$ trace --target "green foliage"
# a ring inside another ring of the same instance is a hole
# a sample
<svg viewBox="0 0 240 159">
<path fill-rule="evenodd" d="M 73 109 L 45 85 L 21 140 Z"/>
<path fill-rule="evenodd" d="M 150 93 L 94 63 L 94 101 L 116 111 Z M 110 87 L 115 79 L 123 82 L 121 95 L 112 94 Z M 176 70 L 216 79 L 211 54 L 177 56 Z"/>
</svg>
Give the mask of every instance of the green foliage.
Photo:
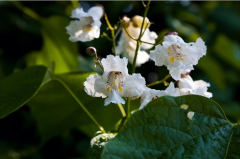
<svg viewBox="0 0 240 159">
<path fill-rule="evenodd" d="M 51 76 L 50 74 L 53 70 L 53 65 L 51 65 L 48 70 L 46 67 L 42 66 L 36 66 L 27 68 L 1 80 L 1 97 L 0 95 L 1 101 L 0 109 L 1 115 L 0 113 L 0 118 L 2 118 L 6 116 L 15 111 L 25 104 L 36 94 L 40 87 L 50 80 L 51 80 Z"/>
<path fill-rule="evenodd" d="M 239 146 L 239 126 L 234 127 L 226 118 L 223 111 L 218 104 L 210 99 L 201 96 L 193 95 L 189 95 L 187 96 L 175 97 L 165 96 L 152 101 L 143 109 L 134 113 L 125 125 L 121 132 L 113 139 L 106 144 L 101 157 L 105 159 L 112 158 L 173 158 L 223 158 L 238 154 L 236 150 L 230 151 L 230 147 L 235 146 Z M 194 111 L 194 115 L 192 119 L 187 116 L 190 111 Z M 189 105 L 188 109 L 182 109 L 180 105 Z"/>
<path fill-rule="evenodd" d="M 239 53 L 240 51 L 240 47 L 238 43 L 233 42 L 225 36 L 221 34 L 217 37 L 217 39 L 214 46 L 214 50 L 216 54 L 217 55 L 228 63 L 234 68 L 238 70 L 240 70 L 240 57 Z"/>
<path fill-rule="evenodd" d="M 55 74 L 56 73 L 63 73 L 77 71 L 78 69 L 78 54 L 77 47 L 76 43 L 74 43 L 68 40 L 68 36 L 66 33 L 65 27 L 68 25 L 69 21 L 65 18 L 58 16 L 53 16 L 46 19 L 43 19 L 40 21 L 42 26 L 41 31 L 43 39 L 43 46 L 41 50 L 39 51 L 34 51 L 31 53 L 27 55 L 25 59 L 28 66 L 39 65 L 43 65 L 47 67 L 53 60 L 56 64 Z"/>
<path fill-rule="evenodd" d="M 98 98 L 94 98 L 89 96 L 85 93 L 83 83 L 86 79 L 91 73 L 87 72 L 83 73 L 64 74 L 55 76 L 54 80 L 45 85 L 33 99 L 29 103 L 31 110 L 33 116 L 37 123 L 40 134 L 44 142 L 56 135 L 70 128 L 77 127 L 89 136 L 91 137 L 98 129 L 89 117 L 83 110 L 80 106 L 76 100 L 80 100 L 87 109 L 106 130 L 108 131 L 112 130 L 117 122 L 121 117 L 119 109 L 116 105 L 112 104 L 106 107 L 99 106 L 99 104 L 103 105 L 105 99 Z"/>
</svg>

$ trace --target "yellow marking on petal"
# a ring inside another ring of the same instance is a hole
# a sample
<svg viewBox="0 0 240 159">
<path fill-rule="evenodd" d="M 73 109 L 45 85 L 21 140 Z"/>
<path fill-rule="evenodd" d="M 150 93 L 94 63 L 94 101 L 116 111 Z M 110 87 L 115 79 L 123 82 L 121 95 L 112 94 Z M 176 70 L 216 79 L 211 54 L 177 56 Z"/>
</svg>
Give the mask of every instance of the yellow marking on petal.
<svg viewBox="0 0 240 159">
<path fill-rule="evenodd" d="M 93 29 L 89 28 L 88 27 L 88 31 L 91 31 Z"/>
<path fill-rule="evenodd" d="M 172 62 L 174 62 L 174 57 L 171 57 L 169 60 Z"/>
<path fill-rule="evenodd" d="M 119 85 L 118 88 L 121 93 L 123 90 Z"/>
<path fill-rule="evenodd" d="M 112 87 L 108 87 L 106 90 L 108 93 Z"/>
<path fill-rule="evenodd" d="M 184 61 L 184 59 L 182 58 L 179 59 L 182 61 Z"/>
</svg>

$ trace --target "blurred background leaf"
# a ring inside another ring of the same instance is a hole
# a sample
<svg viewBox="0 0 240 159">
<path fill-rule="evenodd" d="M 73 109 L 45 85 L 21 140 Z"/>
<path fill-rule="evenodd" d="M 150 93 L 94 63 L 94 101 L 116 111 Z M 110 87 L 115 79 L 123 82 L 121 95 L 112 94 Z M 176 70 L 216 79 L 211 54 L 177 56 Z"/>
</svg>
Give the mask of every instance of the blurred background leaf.
<svg viewBox="0 0 240 159">
<path fill-rule="evenodd" d="M 41 20 L 42 28 L 41 30 L 43 39 L 43 45 L 42 50 L 38 51 L 34 51 L 26 56 L 26 62 L 27 66 L 40 65 L 48 66 L 53 60 L 56 64 L 55 73 L 63 73 L 77 71 L 78 69 L 78 54 L 77 47 L 76 43 L 74 43 L 68 40 L 68 36 L 66 33 L 65 27 L 68 25 L 69 21 L 68 19 L 58 16 L 51 16 L 50 18 L 44 19 Z"/>
<path fill-rule="evenodd" d="M 0 94 L 1 102 L 0 109 L 1 115 L 0 113 L 0 118 L 2 118 L 6 116 L 15 111 L 25 104 L 32 98 L 34 97 L 40 88 L 40 87 L 46 83 L 51 80 L 51 74 L 54 68 L 53 64 L 47 69 L 46 67 L 42 66 L 36 66 L 30 67 L 18 72 L 13 74 L 2 80 L 1 81 L 1 96 Z"/>
</svg>

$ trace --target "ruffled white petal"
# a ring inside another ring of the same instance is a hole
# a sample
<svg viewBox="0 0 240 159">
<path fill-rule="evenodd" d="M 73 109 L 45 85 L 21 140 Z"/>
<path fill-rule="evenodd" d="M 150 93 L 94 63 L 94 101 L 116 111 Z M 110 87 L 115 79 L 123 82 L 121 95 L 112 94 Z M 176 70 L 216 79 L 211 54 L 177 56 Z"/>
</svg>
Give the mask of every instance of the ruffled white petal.
<svg viewBox="0 0 240 159">
<path fill-rule="evenodd" d="M 210 84 L 202 80 L 194 81 L 193 80 L 190 75 L 186 76 L 185 78 L 181 78 L 178 83 L 178 86 L 181 92 L 181 95 L 194 94 L 204 96 L 210 98 L 212 97 L 212 93 L 208 92 L 207 91 L 207 87 L 211 86 L 210 85 Z"/>
<path fill-rule="evenodd" d="M 142 94 L 140 100 L 141 98 L 141 104 L 139 108 L 139 110 L 145 107 L 148 103 L 154 99 L 155 99 L 164 95 L 166 94 L 162 91 L 148 88 L 149 87 L 145 87 L 145 89 L 143 93 Z"/>
<path fill-rule="evenodd" d="M 97 6 L 93 6 L 95 7 L 91 7 L 88 11 L 88 14 L 92 16 L 94 20 L 95 19 L 100 19 L 103 14 L 103 10 L 102 7 Z"/>
<path fill-rule="evenodd" d="M 117 92 L 117 91 L 112 89 L 109 94 L 108 98 L 105 99 L 105 104 L 104 105 L 106 106 L 111 103 L 113 103 L 117 104 L 118 103 L 125 104 L 125 102 Z"/>
<path fill-rule="evenodd" d="M 152 59 L 155 63 L 155 65 L 160 66 L 165 65 L 165 66 L 169 65 L 167 63 L 167 60 L 170 58 L 167 56 L 167 52 L 166 51 L 168 47 L 166 45 L 162 46 L 161 45 L 157 45 L 154 50 L 150 51 L 150 59 Z"/>
<path fill-rule="evenodd" d="M 193 66 L 191 65 L 186 65 L 186 67 L 182 67 L 186 69 L 169 69 L 169 73 L 170 73 L 172 78 L 177 81 L 178 80 L 182 79 L 181 78 L 181 74 L 185 74 L 187 72 L 191 72 L 189 71 L 194 70 Z"/>
<path fill-rule="evenodd" d="M 103 93 L 99 92 L 96 91 L 95 86 L 96 79 L 102 78 L 100 77 L 96 74 L 95 75 L 91 75 L 87 78 L 87 82 L 86 80 L 83 84 L 85 88 L 84 89 L 87 94 L 94 97 L 101 97 L 106 98 L 106 97 Z"/>
<path fill-rule="evenodd" d="M 128 76 L 128 70 L 127 65 L 128 61 L 125 57 L 122 59 L 118 56 L 108 55 L 106 59 L 104 57 L 101 61 L 102 64 L 104 69 L 104 76 L 105 76 L 109 73 L 107 72 L 114 71 L 120 71 L 122 72 L 124 76 Z"/>
<path fill-rule="evenodd" d="M 82 19 L 80 18 L 85 17 L 89 16 L 89 14 L 85 12 L 84 12 L 82 8 L 77 8 L 73 10 L 71 14 L 71 18 L 75 18 Z"/>
<path fill-rule="evenodd" d="M 142 94 L 145 89 L 145 85 L 146 83 L 144 78 L 139 74 L 131 74 L 133 75 L 129 75 L 124 82 L 124 85 L 122 93 L 121 93 L 123 97 L 137 98 Z"/>
<path fill-rule="evenodd" d="M 150 31 L 149 28 L 147 28 L 142 37 L 141 40 L 145 42 L 153 43 L 154 44 L 156 39 L 157 39 L 158 36 L 157 35 L 154 31 Z M 149 49 L 153 47 L 153 45 L 145 43 L 142 43 L 141 46 L 141 48 L 145 49 Z"/>
<path fill-rule="evenodd" d="M 165 89 L 164 93 L 166 94 L 164 95 L 178 96 L 180 96 L 180 93 L 178 88 L 175 88 L 173 82 L 171 82 L 169 86 Z"/>
<path fill-rule="evenodd" d="M 145 89 L 141 96 L 141 104 L 139 109 L 141 109 L 145 107 L 148 103 L 154 99 L 158 98 L 159 97 L 167 95 L 174 96 L 180 96 L 180 93 L 178 88 L 175 88 L 173 83 L 171 82 L 169 86 L 163 91 L 159 90 L 151 89 L 147 87 L 145 87 Z"/>
<path fill-rule="evenodd" d="M 162 42 L 169 42 L 173 44 L 175 43 L 184 44 L 185 43 L 183 39 L 181 37 L 173 35 L 166 35 L 168 36 L 164 36 L 164 41 Z"/>
</svg>

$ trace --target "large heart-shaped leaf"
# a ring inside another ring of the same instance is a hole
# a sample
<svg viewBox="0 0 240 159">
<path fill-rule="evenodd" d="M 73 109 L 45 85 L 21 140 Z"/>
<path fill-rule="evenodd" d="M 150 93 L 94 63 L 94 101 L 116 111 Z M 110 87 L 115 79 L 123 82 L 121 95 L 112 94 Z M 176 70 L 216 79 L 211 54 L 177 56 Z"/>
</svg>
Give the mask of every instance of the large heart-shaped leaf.
<svg viewBox="0 0 240 159">
<path fill-rule="evenodd" d="M 152 158 L 224 158 L 232 156 L 238 157 L 236 148 L 233 150 L 231 147 L 240 147 L 239 138 L 240 140 L 239 132 L 240 126 L 231 124 L 226 118 L 222 110 L 218 104 L 212 100 L 201 96 L 193 95 L 189 95 L 187 96 L 175 97 L 167 96 L 161 97 L 151 102 L 143 109 L 139 111 L 136 111 L 128 121 L 120 133 L 106 144 L 102 154 L 102 158 L 107 159 L 109 158 L 114 159 L 126 158 L 130 159 L 135 158 L 139 159 Z"/>
<path fill-rule="evenodd" d="M 0 118 L 2 118 L 8 115 L 18 109 L 29 101 L 37 92 L 42 85 L 51 80 L 51 75 L 50 75 L 54 68 L 54 64 L 51 64 L 49 68 L 47 69 L 46 67 L 42 66 L 38 66 L 30 67 L 18 72 L 11 75 L 1 80 L 1 92 L 0 97 L 1 101 L 0 110 Z"/>
</svg>

